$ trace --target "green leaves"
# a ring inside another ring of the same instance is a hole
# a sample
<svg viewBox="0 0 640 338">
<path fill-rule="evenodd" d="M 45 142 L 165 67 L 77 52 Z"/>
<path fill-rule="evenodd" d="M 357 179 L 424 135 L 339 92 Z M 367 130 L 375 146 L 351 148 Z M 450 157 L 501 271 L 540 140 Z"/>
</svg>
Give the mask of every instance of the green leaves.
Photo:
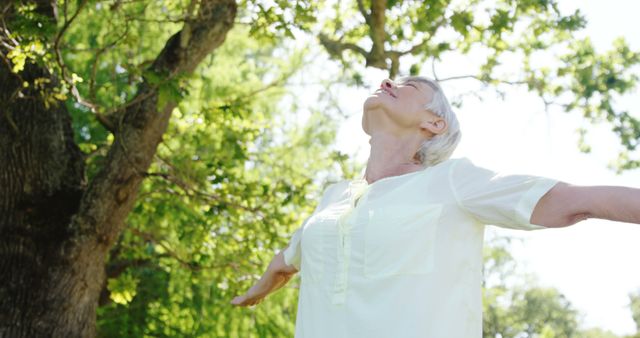
<svg viewBox="0 0 640 338">
<path fill-rule="evenodd" d="M 571 31 L 576 31 L 585 28 L 587 24 L 586 18 L 581 14 L 578 8 L 572 15 L 564 16 L 557 19 L 556 24 L 556 28 L 560 30 Z"/>
<path fill-rule="evenodd" d="M 55 22 L 52 17 L 38 12 L 38 7 L 36 3 L 32 2 L 21 2 L 15 1 L 14 8 L 16 15 L 10 16 L 10 21 L 5 25 L 12 28 L 14 37 L 18 37 L 29 40 L 36 39 L 46 40 L 52 38 L 57 31 Z"/>
<path fill-rule="evenodd" d="M 461 34 L 463 37 L 467 38 L 469 33 L 469 29 L 473 23 L 473 13 L 466 11 L 461 11 L 459 12 L 455 12 L 450 18 L 450 23 L 454 30 Z"/>
<path fill-rule="evenodd" d="M 251 36 L 258 39 L 266 39 L 272 41 L 283 38 L 295 38 L 293 31 L 298 29 L 304 32 L 309 32 L 312 24 L 317 21 L 316 17 L 317 5 L 315 1 L 302 0 L 290 1 L 278 0 L 274 2 L 267 2 L 252 0 L 246 2 L 245 13 L 244 15 L 245 19 L 251 20 L 250 31 Z"/>
<path fill-rule="evenodd" d="M 491 17 L 491 25 L 487 28 L 495 34 L 500 34 L 504 31 L 510 29 L 510 25 L 512 21 L 509 10 L 498 9 Z"/>
<path fill-rule="evenodd" d="M 160 73 L 151 69 L 146 69 L 142 74 L 145 80 L 153 87 L 158 87 L 158 91 L 157 110 L 159 111 L 163 110 L 165 105 L 170 102 L 178 103 L 179 102 L 188 95 L 188 91 L 187 86 L 191 75 L 183 73 L 171 75 L 165 72 Z"/>
<path fill-rule="evenodd" d="M 124 273 L 116 278 L 112 278 L 108 279 L 107 283 L 107 287 L 110 293 L 110 297 L 116 304 L 126 305 L 130 303 L 136 294 L 136 289 L 139 281 L 129 273 Z"/>
</svg>

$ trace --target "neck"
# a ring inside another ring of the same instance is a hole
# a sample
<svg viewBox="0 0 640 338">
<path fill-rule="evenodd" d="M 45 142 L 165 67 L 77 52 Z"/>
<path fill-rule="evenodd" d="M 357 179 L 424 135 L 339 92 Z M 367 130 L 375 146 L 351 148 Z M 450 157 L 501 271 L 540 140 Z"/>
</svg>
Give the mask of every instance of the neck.
<svg viewBox="0 0 640 338">
<path fill-rule="evenodd" d="M 370 155 L 368 159 L 364 177 L 367 181 L 370 184 L 382 178 L 392 176 L 400 175 L 422 169 L 422 164 L 415 160 L 414 156 L 423 140 L 415 137 L 407 137 L 403 138 L 388 134 L 373 134 L 369 142 L 371 146 Z"/>
</svg>

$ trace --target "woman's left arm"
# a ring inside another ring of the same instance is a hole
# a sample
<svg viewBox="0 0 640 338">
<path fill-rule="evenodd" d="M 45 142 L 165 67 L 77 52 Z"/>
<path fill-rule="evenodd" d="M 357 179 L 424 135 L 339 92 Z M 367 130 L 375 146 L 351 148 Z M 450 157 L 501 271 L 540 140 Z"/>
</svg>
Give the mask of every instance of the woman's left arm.
<svg viewBox="0 0 640 338">
<path fill-rule="evenodd" d="M 531 223 L 549 227 L 566 227 L 588 218 L 597 218 L 615 221 L 640 224 L 640 189 L 622 186 L 583 186 L 573 185 L 563 182 L 559 182 L 542 197 L 535 207 L 531 217 Z"/>
</svg>

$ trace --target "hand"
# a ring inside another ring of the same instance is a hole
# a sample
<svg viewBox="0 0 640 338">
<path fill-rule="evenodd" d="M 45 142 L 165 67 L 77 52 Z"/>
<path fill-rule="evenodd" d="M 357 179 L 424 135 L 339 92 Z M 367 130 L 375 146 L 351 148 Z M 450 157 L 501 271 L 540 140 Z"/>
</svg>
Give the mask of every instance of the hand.
<svg viewBox="0 0 640 338">
<path fill-rule="evenodd" d="M 256 284 L 247 291 L 245 295 L 237 296 L 230 302 L 232 305 L 243 306 L 249 306 L 258 304 L 263 301 L 266 296 L 286 284 L 293 276 L 295 272 L 282 272 L 282 268 L 278 268 L 275 258 L 270 264 L 265 273 Z M 282 260 L 282 253 L 275 256 Z"/>
<path fill-rule="evenodd" d="M 242 306 L 249 306 L 258 304 L 262 302 L 266 296 L 266 294 L 262 292 L 258 292 L 255 286 L 248 290 L 246 294 L 240 296 L 236 296 L 230 303 L 233 305 Z"/>
</svg>

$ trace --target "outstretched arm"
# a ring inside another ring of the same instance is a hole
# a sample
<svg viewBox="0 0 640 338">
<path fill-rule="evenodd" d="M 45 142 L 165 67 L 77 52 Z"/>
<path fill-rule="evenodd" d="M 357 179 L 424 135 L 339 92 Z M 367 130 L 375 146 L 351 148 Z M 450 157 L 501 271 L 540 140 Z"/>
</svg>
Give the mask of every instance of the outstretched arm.
<svg viewBox="0 0 640 338">
<path fill-rule="evenodd" d="M 293 276 L 298 271 L 295 267 L 286 265 L 284 261 L 283 249 L 273 258 L 260 280 L 243 295 L 235 297 L 231 302 L 231 304 L 241 306 L 248 306 L 258 304 L 263 301 L 266 296 L 284 286 Z"/>
<path fill-rule="evenodd" d="M 640 224 L 640 189 L 621 186 L 581 186 L 568 184 L 561 181 L 542 197 L 536 206 L 531 217 L 531 223 L 549 227 L 566 227 L 588 218 L 597 218 L 615 221 Z"/>
</svg>

